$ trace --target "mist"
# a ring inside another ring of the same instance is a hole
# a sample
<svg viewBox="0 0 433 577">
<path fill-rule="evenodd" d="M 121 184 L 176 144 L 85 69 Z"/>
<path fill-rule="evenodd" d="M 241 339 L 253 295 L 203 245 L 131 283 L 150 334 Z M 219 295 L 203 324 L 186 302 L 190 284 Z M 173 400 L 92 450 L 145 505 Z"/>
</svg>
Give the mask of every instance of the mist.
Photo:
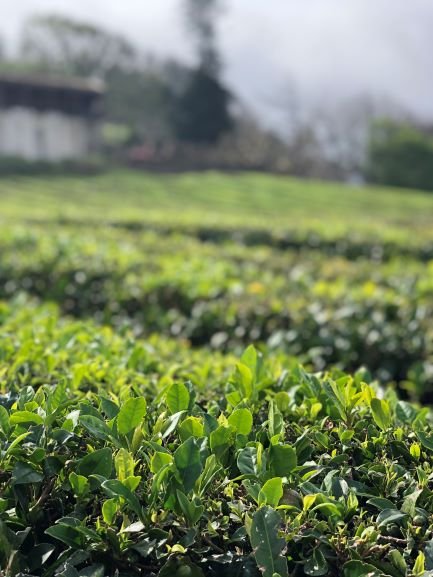
<svg viewBox="0 0 433 577">
<path fill-rule="evenodd" d="M 378 98 L 388 97 L 425 121 L 433 121 L 433 84 L 430 77 L 431 57 L 433 50 L 433 4 L 428 0 L 350 0 L 343 3 L 338 0 L 232 0 L 227 2 L 219 26 L 219 43 L 225 67 L 224 74 L 226 82 L 247 106 L 269 124 L 278 126 L 284 117 L 287 92 L 295 90 L 298 101 L 308 107 L 324 101 L 336 103 L 360 94 L 367 94 Z M 94 21 L 124 34 L 143 50 L 162 57 L 172 56 L 188 61 L 193 61 L 193 44 L 182 24 L 180 0 L 149 1 L 144 8 L 142 0 L 126 0 L 122 3 L 99 0 L 78 0 L 72 4 L 69 0 L 23 0 L 9 5 L 0 27 L 0 36 L 5 42 L 9 51 L 16 49 L 21 25 L 32 14 L 51 11 Z"/>
</svg>

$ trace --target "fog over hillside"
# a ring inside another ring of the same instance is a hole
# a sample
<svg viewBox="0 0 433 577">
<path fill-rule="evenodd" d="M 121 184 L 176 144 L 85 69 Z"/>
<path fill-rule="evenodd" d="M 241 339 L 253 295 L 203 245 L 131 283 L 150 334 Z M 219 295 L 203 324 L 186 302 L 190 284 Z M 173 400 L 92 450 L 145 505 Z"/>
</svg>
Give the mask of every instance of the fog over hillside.
<svg viewBox="0 0 433 577">
<path fill-rule="evenodd" d="M 225 0 L 226 8 L 219 27 L 219 41 L 224 58 L 226 80 L 248 105 L 270 123 L 277 124 L 284 115 L 283 110 L 289 98 L 289 87 L 295 86 L 298 100 L 304 105 L 322 100 L 334 102 L 360 93 L 391 97 L 405 108 L 433 122 L 433 83 L 431 79 L 431 55 L 433 51 L 433 3 L 428 0 L 305 0 Z M 0 25 L 0 36 L 11 50 L 16 47 L 20 28 L 25 19 L 34 13 L 54 11 L 90 20 L 122 32 L 142 48 L 157 55 L 192 59 L 192 45 L 182 25 L 180 0 L 149 1 L 125 0 L 121 3 L 110 0 L 20 0 L 3 9 L 7 14 Z"/>
</svg>

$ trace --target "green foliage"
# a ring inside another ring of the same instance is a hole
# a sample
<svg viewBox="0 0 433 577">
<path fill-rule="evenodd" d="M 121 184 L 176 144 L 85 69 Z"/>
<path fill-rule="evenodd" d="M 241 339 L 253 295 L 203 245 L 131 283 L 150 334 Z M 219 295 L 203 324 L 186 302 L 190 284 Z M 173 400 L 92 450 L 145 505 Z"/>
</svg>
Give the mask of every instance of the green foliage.
<svg viewBox="0 0 433 577">
<path fill-rule="evenodd" d="M 233 121 L 230 115 L 230 104 L 231 96 L 219 79 L 209 71 L 202 67 L 191 72 L 186 89 L 175 101 L 173 119 L 175 135 L 181 141 L 197 144 L 215 144 L 221 136 L 233 127 Z"/>
<path fill-rule="evenodd" d="M 376 386 L 334 371 L 320 377 L 305 372 L 299 365 L 264 360 L 250 347 L 236 364 L 211 353 L 180 350 L 168 341 L 153 341 L 158 350 L 149 351 L 145 362 L 138 363 L 137 353 L 145 344 L 114 335 L 112 331 L 82 322 L 54 321 L 51 308 L 40 309 L 22 306 L 17 318 L 4 304 L 0 309 L 4 336 L 0 343 L 2 385 L 0 391 L 0 514 L 0 564 L 6 577 L 19 574 L 41 576 L 57 573 L 135 576 L 176 571 L 210 576 L 232 570 L 241 575 L 367 575 L 390 576 L 421 575 L 432 568 L 433 500 L 429 479 L 433 474 L 433 416 L 429 411 L 399 400 L 390 390 L 385 396 Z M 231 405 L 240 363 L 253 374 L 253 393 Z M 212 371 L 199 372 L 205 362 L 212 363 Z M 124 430 L 122 422 L 127 415 L 130 425 Z M 127 367 L 133 353 L 135 368 Z M 178 363 L 179 353 L 187 368 Z"/>
<path fill-rule="evenodd" d="M 117 429 L 119 433 L 124 434 L 128 433 L 140 424 L 146 412 L 146 400 L 142 397 L 137 398 L 130 398 L 122 405 L 117 416 Z"/>
<path fill-rule="evenodd" d="M 46 72 L 76 76 L 91 77 L 103 77 L 113 69 L 131 66 L 136 56 L 134 47 L 125 39 L 90 23 L 54 14 L 36 16 L 28 20 L 24 29 L 21 51 L 24 58 L 40 70 Z"/>
<path fill-rule="evenodd" d="M 389 405 L 387 401 L 376 398 L 371 399 L 371 407 L 373 415 L 374 420 L 376 423 L 382 430 L 386 430 L 390 425 L 392 421 L 391 416 Z"/>
<path fill-rule="evenodd" d="M 433 291 L 431 198 L 414 193 L 410 203 L 397 193 L 336 189 L 312 183 L 298 194 L 298 182 L 253 176 L 156 177 L 114 173 L 108 178 L 95 176 L 92 186 L 77 180 L 5 180 L 0 183 L 6 221 L 0 231 L 0 291 L 11 301 L 0 303 L 0 572 L 6 576 L 48 577 L 138 577 L 142 575 L 250 576 L 414 576 L 433 571 L 433 417 L 430 409 L 412 402 L 432 399 L 433 384 L 431 380 Z M 321 207 L 320 221 L 310 218 L 305 198 Z M 98 227 L 88 215 L 106 213 L 104 226 Z M 272 232 L 262 226 L 264 213 L 276 224 Z M 238 359 L 215 349 L 239 351 Z M 48 304 L 32 301 L 27 292 Z M 399 388 L 387 385 L 394 378 Z"/>
<path fill-rule="evenodd" d="M 417 189 L 433 190 L 433 139 L 431 135 L 423 132 L 412 125 L 392 122 L 393 121 L 382 121 L 374 124 L 372 128 L 369 146 L 368 175 L 373 182 L 389 185 Z"/>
<path fill-rule="evenodd" d="M 174 383 L 167 392 L 166 399 L 166 403 L 171 413 L 176 413 L 180 411 L 187 410 L 189 406 L 190 402 L 190 395 L 188 390 L 186 386 L 182 383 Z"/>
<path fill-rule="evenodd" d="M 278 537 L 278 531 L 280 528 L 282 520 L 278 513 L 268 507 L 263 507 L 254 514 L 253 521 L 251 527 L 251 543 L 253 548 L 256 561 L 264 577 L 274 577 L 277 575 L 284 577 L 288 576 L 287 562 L 282 554 L 285 544 L 283 539 Z"/>
<path fill-rule="evenodd" d="M 217 174 L 202 176 L 145 176 L 133 173 L 117 173 L 87 180 L 66 179 L 27 179 L 1 181 L 2 213 L 7 220 L 0 229 L 0 297 L 9 298 L 22 291 L 59 304 L 62 312 L 80 318 L 92 317 L 121 331 L 132 327 L 135 335 L 148 336 L 155 333 L 188 340 L 194 347 L 208 346 L 236 353 L 251 342 L 295 357 L 315 371 L 332 365 L 353 373 L 362 365 L 383 382 L 396 381 L 405 396 L 427 402 L 433 397 L 433 382 L 430 368 L 433 352 L 431 318 L 433 314 L 433 220 L 433 200 L 427 195 L 413 194 L 409 200 L 403 193 L 374 190 L 348 190 L 335 185 L 307 184 L 288 179 L 246 175 L 231 177 Z M 248 362 L 240 361 L 232 388 L 244 397 L 256 393 Z M 145 363 L 146 348 L 131 355 L 130 366 Z M 313 219 L 308 202 L 323 207 L 322 219 Z M 96 226 L 89 215 L 105 215 L 104 223 L 114 226 Z M 257 215 L 267 213 L 275 228 L 267 229 Z M 118 190 L 122 190 L 124 202 L 120 204 Z M 17 218 L 25 219 L 25 224 L 16 223 Z M 241 401 L 231 399 L 233 408 Z"/>
</svg>

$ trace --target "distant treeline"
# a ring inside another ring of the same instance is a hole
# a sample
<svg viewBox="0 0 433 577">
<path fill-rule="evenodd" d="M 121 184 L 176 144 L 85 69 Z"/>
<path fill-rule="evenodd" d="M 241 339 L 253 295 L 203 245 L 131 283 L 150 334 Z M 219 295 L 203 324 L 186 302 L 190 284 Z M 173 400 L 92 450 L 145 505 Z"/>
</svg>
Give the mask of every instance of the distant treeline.
<svg viewBox="0 0 433 577">
<path fill-rule="evenodd" d="M 433 134 L 398 107 L 366 97 L 360 97 L 332 106 L 322 103 L 315 109 L 303 110 L 298 95 L 291 84 L 274 98 L 281 114 L 287 118 L 287 126 L 273 131 L 263 126 L 224 82 L 222 72 L 223 64 L 218 50 L 216 28 L 221 7 L 218 0 L 184 0 L 185 26 L 196 48 L 195 65 L 188 65 L 177 60 L 161 60 L 144 54 L 126 38 L 96 25 L 53 14 L 35 16 L 23 27 L 19 53 L 12 59 L 3 57 L 2 69 L 66 76 L 97 77 L 105 81 L 106 89 L 103 152 L 111 158 L 137 166 L 166 170 L 219 168 L 224 169 L 251 169 L 290 173 L 300 176 L 341 180 L 369 181 L 398 186 L 433 190 Z"/>
</svg>

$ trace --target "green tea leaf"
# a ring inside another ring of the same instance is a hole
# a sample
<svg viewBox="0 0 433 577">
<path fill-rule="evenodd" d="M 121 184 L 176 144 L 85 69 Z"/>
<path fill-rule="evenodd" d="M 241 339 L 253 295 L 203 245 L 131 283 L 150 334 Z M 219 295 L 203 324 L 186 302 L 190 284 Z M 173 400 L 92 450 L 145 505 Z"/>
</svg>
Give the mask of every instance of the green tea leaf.
<svg viewBox="0 0 433 577">
<path fill-rule="evenodd" d="M 103 519 L 106 524 L 111 525 L 113 522 L 117 512 L 118 508 L 118 503 L 117 499 L 111 498 L 113 499 L 108 499 L 103 503 L 102 510 Z"/>
<path fill-rule="evenodd" d="M 135 512 L 140 519 L 142 519 L 142 509 L 140 503 L 138 499 L 121 481 L 112 479 L 104 481 L 101 486 L 110 498 L 117 497 L 122 497 L 127 503 L 131 509 L 131 510 Z"/>
<path fill-rule="evenodd" d="M 166 402 L 167 406 L 172 414 L 177 413 L 181 411 L 188 410 L 190 401 L 190 394 L 187 388 L 184 384 L 180 383 L 174 383 L 168 390 L 166 396 Z"/>
<path fill-rule="evenodd" d="M 2 430 L 7 436 L 10 430 L 9 414 L 5 407 L 4 408 L 1 404 L 0 407 L 0 430 Z"/>
<path fill-rule="evenodd" d="M 162 468 L 173 463 L 173 459 L 172 455 L 165 453 L 161 452 L 157 452 L 152 456 L 150 466 L 151 472 L 155 474 L 159 472 Z"/>
<path fill-rule="evenodd" d="M 399 401 L 396 405 L 395 412 L 396 410 L 396 416 L 401 422 L 406 423 L 412 423 L 415 419 L 417 415 L 417 409 L 411 404 L 404 401 Z"/>
<path fill-rule="evenodd" d="M 60 523 L 50 527 L 46 529 L 45 533 L 54 538 L 59 540 L 64 543 L 69 547 L 76 549 L 81 549 L 84 545 L 84 537 L 82 533 L 76 528 L 66 524 Z"/>
<path fill-rule="evenodd" d="M 96 438 L 104 440 L 113 439 L 113 432 L 107 425 L 104 421 L 99 418 L 92 415 L 80 415 L 80 423 Z"/>
<path fill-rule="evenodd" d="M 413 570 L 413 575 L 416 577 L 421 577 L 424 575 L 425 571 L 425 557 L 424 553 L 420 550 L 416 559 Z"/>
<path fill-rule="evenodd" d="M 24 423 L 33 423 L 39 425 L 44 423 L 43 418 L 39 415 L 35 413 L 28 411 L 15 411 L 10 416 L 10 424 L 12 425 Z"/>
<path fill-rule="evenodd" d="M 30 465 L 22 462 L 18 462 L 14 467 L 12 473 L 12 481 L 14 485 L 29 484 L 38 483 L 43 481 L 44 477 L 42 474 L 37 471 Z"/>
<path fill-rule="evenodd" d="M 415 514 L 416 503 L 418 499 L 423 492 L 423 488 L 410 493 L 408 496 L 406 496 L 400 509 L 402 513 L 406 513 L 410 516 L 414 516 Z"/>
<path fill-rule="evenodd" d="M 275 476 L 282 477 L 287 476 L 297 467 L 297 455 L 295 449 L 288 445 L 271 445 L 269 452 L 269 462 L 271 471 Z"/>
<path fill-rule="evenodd" d="M 242 398 L 250 399 L 253 393 L 253 374 L 249 367 L 239 361 L 236 366 L 234 381 Z"/>
<path fill-rule="evenodd" d="M 194 437 L 198 438 L 204 436 L 204 428 L 203 424 L 199 418 L 190 416 L 186 418 L 179 426 L 179 433 L 182 440 L 183 441 L 187 440 L 190 437 Z"/>
<path fill-rule="evenodd" d="M 135 428 L 141 423 L 146 412 L 147 405 L 145 399 L 142 397 L 128 399 L 121 407 L 117 417 L 117 429 L 119 433 L 125 435 Z"/>
<path fill-rule="evenodd" d="M 186 493 L 187 494 L 192 490 L 203 469 L 200 456 L 200 451 L 196 441 L 193 437 L 191 437 L 177 448 L 174 454 L 174 460 Z"/>
<path fill-rule="evenodd" d="M 424 433 L 420 431 L 417 431 L 416 434 L 421 443 L 423 447 L 433 451 L 433 435 L 428 436 Z"/>
<path fill-rule="evenodd" d="M 73 490 L 75 495 L 80 497 L 84 495 L 89 491 L 90 487 L 88 480 L 83 475 L 78 475 L 74 472 L 71 472 L 69 476 L 69 481 Z"/>
<path fill-rule="evenodd" d="M 189 525 L 192 526 L 196 524 L 200 519 L 204 511 L 204 507 L 200 504 L 199 505 L 189 500 L 185 494 L 178 490 L 176 492 L 178 501 L 184 515 L 187 520 Z"/>
<path fill-rule="evenodd" d="M 383 498 L 379 497 L 373 497 L 367 501 L 367 505 L 368 504 L 372 505 L 380 510 L 388 509 L 392 509 L 394 505 L 393 502 L 388 499 Z"/>
<path fill-rule="evenodd" d="M 382 577 L 383 573 L 378 570 L 377 568 L 372 565 L 362 561 L 356 560 L 352 560 L 345 563 L 343 567 L 343 573 L 344 577 Z"/>
<path fill-rule="evenodd" d="M 407 515 L 403 513 L 396 509 L 385 509 L 378 514 L 377 521 L 378 527 L 386 526 L 391 523 L 395 523 L 400 521 L 404 519 Z"/>
<path fill-rule="evenodd" d="M 237 434 L 247 435 L 251 432 L 253 423 L 253 418 L 251 412 L 247 409 L 237 409 L 230 415 L 228 419 L 228 423 L 236 430 Z"/>
<path fill-rule="evenodd" d="M 374 420 L 381 430 L 386 431 L 390 426 L 392 421 L 391 414 L 388 402 L 374 397 L 371 401 L 371 408 Z"/>
<path fill-rule="evenodd" d="M 256 447 L 248 446 L 239 452 L 237 460 L 237 465 L 240 472 L 244 475 L 258 475 L 259 472 L 257 460 L 257 451 Z"/>
<path fill-rule="evenodd" d="M 319 577 L 328 574 L 328 564 L 323 554 L 319 549 L 315 549 L 313 553 L 312 557 L 309 558 L 304 566 L 304 572 L 308 575 L 312 577 Z"/>
<path fill-rule="evenodd" d="M 260 491 L 258 501 L 259 506 L 264 505 L 268 505 L 274 508 L 277 507 L 283 495 L 282 480 L 279 476 L 268 480 L 263 486 Z"/>
<path fill-rule="evenodd" d="M 234 431 L 231 427 L 227 427 L 221 424 L 218 428 L 211 432 L 210 437 L 210 446 L 212 451 L 216 456 L 221 463 L 224 464 L 224 460 L 227 454 L 230 447 L 233 443 L 234 439 Z"/>
<path fill-rule="evenodd" d="M 287 561 L 282 553 L 285 547 L 285 540 L 278 536 L 278 531 L 282 523 L 280 515 L 275 511 L 269 507 L 262 507 L 254 514 L 251 529 L 250 539 L 256 561 L 264 577 L 274 577 L 276 573 L 282 577 L 288 577 L 288 572 Z"/>
<path fill-rule="evenodd" d="M 106 478 L 112 477 L 111 476 L 113 465 L 112 452 L 110 448 L 106 447 L 107 448 L 100 449 L 86 455 L 80 460 L 78 461 L 76 470 L 78 474 L 87 477 L 94 474 L 98 474 Z"/>
<path fill-rule="evenodd" d="M 135 465 L 133 456 L 127 450 L 122 448 L 118 452 L 115 458 L 115 466 L 117 478 L 122 481 L 129 477 L 133 476 L 134 474 Z"/>
<path fill-rule="evenodd" d="M 273 401 L 269 402 L 268 421 L 270 439 L 282 433 L 284 428 L 284 421 L 282 416 L 280 412 L 277 407 L 277 404 Z"/>
</svg>

